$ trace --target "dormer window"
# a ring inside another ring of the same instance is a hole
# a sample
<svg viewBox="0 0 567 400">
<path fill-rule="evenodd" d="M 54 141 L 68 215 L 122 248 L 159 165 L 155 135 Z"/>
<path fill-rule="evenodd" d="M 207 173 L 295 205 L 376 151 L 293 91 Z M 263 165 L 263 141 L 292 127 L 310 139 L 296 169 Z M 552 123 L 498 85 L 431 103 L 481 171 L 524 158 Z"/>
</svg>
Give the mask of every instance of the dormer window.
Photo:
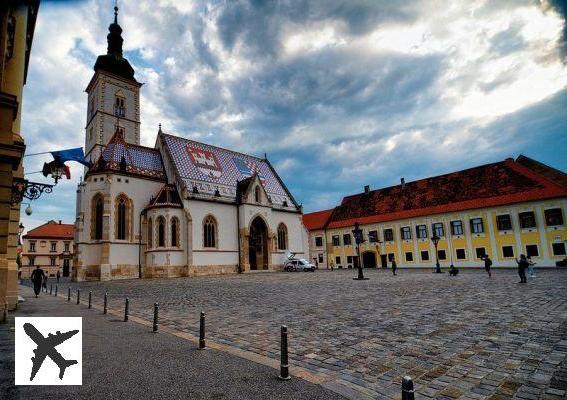
<svg viewBox="0 0 567 400">
<path fill-rule="evenodd" d="M 120 94 L 116 94 L 115 96 L 114 111 L 114 115 L 120 117 L 125 117 L 125 98 Z"/>
</svg>

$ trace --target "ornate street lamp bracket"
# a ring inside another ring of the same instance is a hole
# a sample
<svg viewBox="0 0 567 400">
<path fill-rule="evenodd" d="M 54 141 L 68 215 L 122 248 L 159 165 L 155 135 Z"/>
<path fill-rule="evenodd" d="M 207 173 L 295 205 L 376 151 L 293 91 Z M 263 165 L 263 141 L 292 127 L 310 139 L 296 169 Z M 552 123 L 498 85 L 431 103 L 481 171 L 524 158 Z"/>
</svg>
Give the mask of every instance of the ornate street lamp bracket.
<svg viewBox="0 0 567 400">
<path fill-rule="evenodd" d="M 38 199 L 43 193 L 51 193 L 54 185 L 32 182 L 22 178 L 13 178 L 12 193 L 12 204 L 16 204 L 21 202 L 25 198 L 29 199 L 30 201 Z"/>
</svg>

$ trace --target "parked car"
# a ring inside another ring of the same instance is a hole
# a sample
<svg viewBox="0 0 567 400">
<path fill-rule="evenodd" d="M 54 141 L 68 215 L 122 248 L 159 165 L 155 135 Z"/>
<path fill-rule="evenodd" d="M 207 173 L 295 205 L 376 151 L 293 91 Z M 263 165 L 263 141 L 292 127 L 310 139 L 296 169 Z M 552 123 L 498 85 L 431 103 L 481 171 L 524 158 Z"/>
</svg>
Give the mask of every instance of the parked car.
<svg viewBox="0 0 567 400">
<path fill-rule="evenodd" d="M 301 271 L 308 272 L 306 271 L 314 272 L 316 268 L 315 266 L 304 259 L 290 259 L 292 260 L 288 260 L 284 266 L 284 270 L 289 272 L 294 271 Z"/>
</svg>

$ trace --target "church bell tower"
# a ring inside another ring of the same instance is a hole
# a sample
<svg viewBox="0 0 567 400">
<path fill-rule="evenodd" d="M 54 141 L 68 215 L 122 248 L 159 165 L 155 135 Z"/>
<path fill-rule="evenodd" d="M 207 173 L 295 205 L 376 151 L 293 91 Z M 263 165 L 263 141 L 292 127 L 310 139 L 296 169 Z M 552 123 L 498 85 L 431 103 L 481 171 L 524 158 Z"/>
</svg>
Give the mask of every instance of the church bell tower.
<svg viewBox="0 0 567 400">
<path fill-rule="evenodd" d="M 105 146 L 117 131 L 121 132 L 126 142 L 136 144 L 140 144 L 140 102 L 139 95 L 141 83 L 137 82 L 134 76 L 134 70 L 127 59 L 123 57 L 122 44 L 123 46 L 122 29 L 118 23 L 118 7 L 114 7 L 114 22 L 109 26 L 107 54 L 98 56 L 94 68 L 95 73 L 86 89 L 88 100 L 86 124 L 85 153 L 87 159 L 96 162 Z"/>
</svg>

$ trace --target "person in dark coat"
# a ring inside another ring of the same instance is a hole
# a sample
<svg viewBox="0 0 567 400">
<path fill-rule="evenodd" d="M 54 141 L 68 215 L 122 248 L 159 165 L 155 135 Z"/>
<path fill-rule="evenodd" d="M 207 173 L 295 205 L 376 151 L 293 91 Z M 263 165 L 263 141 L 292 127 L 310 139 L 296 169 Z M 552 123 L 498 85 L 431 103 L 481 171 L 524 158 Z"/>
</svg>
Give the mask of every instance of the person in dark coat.
<svg viewBox="0 0 567 400">
<path fill-rule="evenodd" d="M 459 272 L 459 270 L 452 264 L 450 265 L 449 274 L 451 276 L 457 276 Z"/>
<path fill-rule="evenodd" d="M 32 273 L 31 278 L 30 278 L 33 284 L 34 291 L 36 298 L 37 298 L 41 290 L 42 285 L 46 277 L 45 272 L 41 269 L 39 265 L 38 265 L 34 271 Z"/>
<path fill-rule="evenodd" d="M 529 264 L 524 254 L 520 254 L 520 260 L 515 259 L 518 265 L 518 273 L 521 279 L 520 283 L 527 283 L 526 270 L 528 268 Z"/>
<path fill-rule="evenodd" d="M 489 257 L 488 255 L 485 255 L 483 259 L 484 261 L 484 267 L 489 276 L 490 279 L 491 277 L 491 271 L 492 261 Z"/>
<path fill-rule="evenodd" d="M 57 283 L 59 283 L 60 277 L 60 272 L 61 271 L 57 270 L 56 277 Z"/>
<path fill-rule="evenodd" d="M 396 276 L 397 266 L 394 256 L 391 261 L 392 271 L 394 276 Z"/>
</svg>

